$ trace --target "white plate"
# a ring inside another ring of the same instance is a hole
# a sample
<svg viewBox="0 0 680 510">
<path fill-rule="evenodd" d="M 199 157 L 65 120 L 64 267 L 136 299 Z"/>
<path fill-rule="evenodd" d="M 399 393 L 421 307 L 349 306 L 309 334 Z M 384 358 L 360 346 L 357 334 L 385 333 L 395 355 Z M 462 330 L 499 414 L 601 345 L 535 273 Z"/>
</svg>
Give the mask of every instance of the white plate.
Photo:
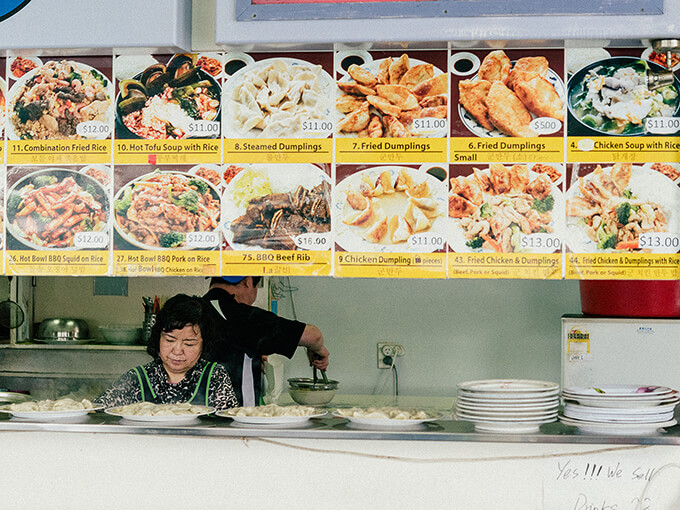
<svg viewBox="0 0 680 510">
<path fill-rule="evenodd" d="M 489 392 L 509 394 L 510 393 L 536 393 L 551 392 L 560 388 L 558 383 L 544 381 L 520 379 L 490 379 L 488 380 L 479 380 L 460 383 L 458 385 L 459 390 L 473 392 Z"/>
<path fill-rule="evenodd" d="M 575 401 L 583 405 L 602 408 L 630 408 L 631 406 L 640 407 L 655 407 L 663 404 L 676 403 L 678 402 L 678 397 L 671 397 L 663 399 L 606 399 L 594 397 L 564 397 L 565 401 Z"/>
<path fill-rule="evenodd" d="M 98 406 L 91 409 L 64 410 L 54 411 L 14 411 L 7 409 L 0 409 L 1 412 L 9 413 L 16 418 L 25 419 L 43 422 L 49 422 L 59 420 L 71 419 L 84 417 L 91 412 L 103 409 L 103 406 Z"/>
<path fill-rule="evenodd" d="M 228 78 L 223 87 L 223 103 L 225 110 L 222 115 L 223 121 L 223 138 L 258 138 L 263 131 L 255 128 L 245 132 L 233 125 L 240 104 L 232 99 L 234 91 L 242 82 L 246 73 L 265 67 L 277 60 L 282 61 L 291 66 L 300 66 L 313 67 L 317 65 L 300 59 L 281 57 L 277 57 L 253 62 L 241 68 Z M 322 69 L 319 77 L 323 94 L 327 101 L 326 105 L 321 107 L 321 118 L 315 120 L 323 121 L 332 119 L 331 110 L 333 106 L 333 91 L 335 83 L 329 73 Z M 327 138 L 324 134 L 315 136 L 307 134 L 302 134 L 301 127 L 288 136 L 282 136 L 278 138 Z"/>
<path fill-rule="evenodd" d="M 104 411 L 110 415 L 119 417 L 130 421 L 160 424 L 175 424 L 190 423 L 197 420 L 201 416 L 207 415 L 212 413 L 216 410 L 213 407 L 199 406 L 205 409 L 201 413 L 177 415 L 136 415 L 124 414 L 116 410 L 120 407 L 109 408 Z"/>
<path fill-rule="evenodd" d="M 300 186 L 310 190 L 323 182 L 331 183 L 330 178 L 320 167 L 310 163 L 300 163 L 298 164 L 257 164 L 249 165 L 238 173 L 225 187 L 222 196 L 222 228 L 225 239 L 234 250 L 266 250 L 257 244 L 242 244 L 233 242 L 233 233 L 230 228 L 231 223 L 244 214 L 247 208 L 238 205 L 230 199 L 233 190 L 238 187 L 243 176 L 249 171 L 255 172 L 268 179 L 272 193 L 292 193 Z M 330 229 L 328 235 L 328 241 L 325 245 L 326 249 L 331 249 L 330 234 Z M 332 196 L 327 197 L 330 206 Z"/>
<path fill-rule="evenodd" d="M 675 419 L 664 422 L 643 424 L 624 424 L 602 423 L 590 422 L 571 419 L 563 416 L 559 416 L 559 420 L 566 425 L 578 427 L 583 432 L 595 434 L 604 434 L 632 436 L 653 435 L 660 431 L 659 429 L 676 425 L 677 421 Z"/>
<path fill-rule="evenodd" d="M 493 405 L 497 404 L 506 405 L 542 405 L 557 402 L 559 401 L 559 391 L 553 391 L 544 396 L 536 396 L 536 394 L 520 394 L 493 396 L 490 397 L 483 394 L 463 393 L 459 394 L 458 399 L 461 401 L 481 405 Z"/>
<path fill-rule="evenodd" d="M 325 416 L 328 412 L 322 412 L 304 416 L 236 416 L 229 414 L 229 410 L 224 410 L 214 413 L 218 416 L 226 418 L 230 418 L 235 422 L 240 424 L 273 426 L 292 425 L 308 422 L 312 418 L 319 418 Z"/>
<path fill-rule="evenodd" d="M 629 185 L 625 188 L 632 192 L 636 199 L 645 202 L 657 204 L 666 216 L 667 226 L 665 232 L 680 236 L 680 190 L 667 176 L 651 168 L 651 162 L 643 165 L 633 164 Z M 565 239 L 570 250 L 574 253 L 591 253 L 616 252 L 612 249 L 602 250 L 598 248 L 597 243 L 588 237 L 582 219 L 575 216 L 566 215 L 566 234 Z M 565 204 L 568 204 L 571 199 L 582 196 L 575 174 L 572 178 L 572 183 L 565 195 Z M 677 253 L 677 248 L 658 247 L 660 248 L 650 248 L 651 253 Z M 583 181 L 587 182 L 593 179 L 594 173 L 592 172 L 583 177 Z M 604 174 L 610 174 L 612 166 L 603 167 Z M 618 250 L 618 252 L 626 253 L 631 250 Z M 567 211 L 569 206 L 565 205 Z"/>
<path fill-rule="evenodd" d="M 510 407 L 500 408 L 478 408 L 466 406 L 459 403 L 455 406 L 459 412 L 463 412 L 472 415 L 507 416 L 505 415 L 521 416 L 525 416 L 541 414 L 549 414 L 556 411 L 558 409 L 558 405 L 556 404 L 552 406 L 543 408 L 525 409 L 519 409 Z"/>
<path fill-rule="evenodd" d="M 346 419 L 351 423 L 364 427 L 393 429 L 398 428 L 404 428 L 415 427 L 427 422 L 431 422 L 441 418 L 441 415 L 431 417 L 423 419 L 406 419 L 402 420 L 398 419 L 392 419 L 370 418 L 345 416 L 337 412 L 333 412 L 333 416 Z"/>
<path fill-rule="evenodd" d="M 461 218 L 449 218 L 452 225 L 449 231 L 448 243 L 452 250 L 458 253 L 483 252 L 493 252 L 493 249 L 473 248 L 469 247 L 466 243 L 470 240 L 465 235 L 465 230 L 461 225 Z M 554 205 L 551 211 L 551 221 L 548 225 L 553 229 L 555 237 L 560 237 L 563 230 L 564 220 L 564 195 L 560 188 L 559 179 L 551 184 L 551 195 L 554 200 Z M 514 252 L 533 253 L 553 253 L 556 248 L 536 247 L 528 248 L 515 248 Z M 527 164 L 530 182 L 537 178 L 541 174 L 531 171 L 531 165 Z M 562 164 L 553 163 L 548 164 L 558 170 L 562 176 L 564 174 Z M 480 169 L 481 173 L 488 176 L 490 172 L 488 165 Z M 518 235 L 520 240 L 528 235 L 520 231 Z M 503 197 L 512 194 L 508 192 L 503 194 L 493 196 Z M 487 196 L 486 191 L 483 195 Z"/>
<path fill-rule="evenodd" d="M 201 165 L 196 165 L 188 170 L 187 173 L 191 175 L 198 176 L 199 170 L 204 169 L 211 170 L 217 173 L 216 179 L 216 183 L 205 177 L 199 176 L 206 180 L 210 183 L 217 189 L 221 189 L 223 183 L 222 174 L 223 170 L 220 165 L 212 164 L 199 164 Z"/>
<path fill-rule="evenodd" d="M 481 416 L 460 411 L 456 411 L 454 415 L 456 418 L 464 420 L 477 422 L 478 421 L 494 423 L 502 423 L 506 422 L 519 423 L 535 422 L 545 420 L 549 420 L 553 421 L 558 415 L 558 410 L 553 410 L 555 411 L 534 416 L 517 416 L 500 414 L 493 416 Z"/>
<path fill-rule="evenodd" d="M 8 58 L 7 65 L 7 70 L 9 71 L 8 76 L 13 80 L 17 80 L 26 75 L 19 77 L 15 76 L 11 70 L 11 65 L 16 59 L 20 57 L 26 60 L 30 60 L 40 68 L 43 64 L 42 60 L 36 56 L 14 56 Z"/>
<path fill-rule="evenodd" d="M 378 59 L 362 64 L 360 67 L 367 70 L 373 74 L 377 75 L 380 65 L 385 59 Z M 446 137 L 448 130 L 448 120 L 446 121 L 445 127 L 422 136 L 424 138 L 441 138 Z M 409 69 L 415 65 L 430 64 L 427 62 L 412 58 L 409 56 Z M 346 138 L 357 137 L 358 133 L 353 133 L 337 132 L 334 136 Z M 433 65 L 433 78 L 445 73 L 437 67 Z M 341 82 L 354 82 L 354 80 L 347 74 L 340 79 Z M 336 123 L 345 116 L 336 110 L 334 110 L 336 114 Z M 338 98 L 343 92 L 337 89 Z M 410 131 L 408 124 L 406 128 Z M 448 93 L 446 95 L 448 99 Z"/>
<path fill-rule="evenodd" d="M 74 64 L 78 71 L 82 72 L 84 71 L 88 72 L 95 71 L 107 80 L 107 85 L 103 87 L 109 99 L 109 105 L 106 112 L 104 123 L 108 125 L 111 129 L 106 133 L 99 133 L 93 136 L 78 137 L 84 139 L 106 139 L 110 137 L 113 130 L 113 120 L 115 113 L 113 106 L 114 104 L 114 86 L 112 80 L 102 72 L 86 64 L 73 60 L 68 60 Z M 40 72 L 43 67 L 41 66 L 24 75 L 13 84 L 9 91 L 7 105 L 7 111 L 12 111 L 15 102 L 23 86 L 27 81 Z M 19 140 L 20 138 L 16 132 L 10 117 L 7 121 L 6 131 L 7 139 L 12 140 Z M 43 64 L 46 65 L 54 61 L 50 61 Z"/>
<path fill-rule="evenodd" d="M 505 402 L 522 399 L 536 399 L 537 392 L 526 393 L 518 392 L 513 393 L 493 392 L 478 393 L 463 391 L 459 394 L 468 399 L 480 401 L 484 401 L 493 399 Z M 547 400 L 548 399 L 552 400 L 558 398 L 559 394 L 559 390 L 553 390 L 540 393 L 541 399 Z"/>
<path fill-rule="evenodd" d="M 481 137 L 506 137 L 509 136 L 496 129 L 490 131 L 479 124 L 475 118 L 467 112 L 459 102 L 458 107 L 458 113 L 465 126 L 475 135 Z M 546 79 L 553 87 L 563 102 L 563 106 L 566 110 L 566 101 L 565 86 L 558 74 L 549 68 Z M 476 81 L 478 73 L 470 79 Z M 531 114 L 532 119 L 537 117 L 533 114 Z M 513 68 L 516 61 L 512 61 Z"/>
<path fill-rule="evenodd" d="M 580 412 L 565 408 L 563 413 L 565 417 L 571 418 L 577 420 L 605 423 L 657 423 L 673 419 L 674 415 L 674 411 L 660 413 L 653 415 L 644 416 L 634 415 L 608 415 L 595 414 L 584 412 Z"/>
<path fill-rule="evenodd" d="M 354 210 L 347 203 L 347 194 L 350 190 L 358 192 L 362 177 L 366 175 L 374 182 L 383 171 L 389 171 L 394 183 L 402 169 L 409 173 L 416 185 L 426 181 L 430 191 L 428 198 L 432 198 L 437 202 L 439 215 L 433 218 L 429 229 L 410 235 L 409 240 L 413 235 L 422 234 L 432 234 L 446 240 L 447 216 L 446 184 L 428 173 L 424 169 L 389 165 L 391 166 L 374 166 L 350 175 L 339 182 L 333 191 L 332 219 L 335 242 L 348 252 L 362 252 L 423 253 L 432 252 L 438 248 L 434 245 L 416 244 L 412 247 L 408 241 L 394 244 L 390 241 L 387 243 L 389 233 L 385 235 L 383 240 L 386 244 L 369 242 L 362 237 L 368 229 L 357 226 L 347 225 L 342 221 Z M 397 208 L 386 210 L 388 222 L 392 214 L 403 216 L 408 204 L 405 192 L 396 192 L 390 195 L 379 196 L 373 199 L 373 207 L 381 209 L 381 201 L 386 200 L 392 201 L 399 200 L 404 204 L 399 203 Z"/>
<path fill-rule="evenodd" d="M 563 395 L 575 396 L 598 397 L 623 397 L 627 398 L 631 397 L 640 398 L 655 397 L 668 394 L 674 391 L 670 388 L 662 386 L 618 385 L 603 385 L 595 387 L 568 387 L 563 389 Z"/>
<path fill-rule="evenodd" d="M 534 433 L 539 431 L 540 425 L 555 422 L 557 418 L 550 418 L 552 419 L 539 420 L 531 422 L 495 422 L 478 420 L 472 422 L 476 431 L 482 432 L 499 433 L 511 433 L 515 434 L 524 433 Z M 468 422 L 472 420 L 464 420 Z"/>
<path fill-rule="evenodd" d="M 599 414 L 609 416 L 624 415 L 635 416 L 633 415 L 644 416 L 653 415 L 675 410 L 676 403 L 663 404 L 651 407 L 638 407 L 632 406 L 624 408 L 606 408 L 580 405 L 575 403 L 568 402 L 564 406 L 565 410 L 569 409 L 574 411 L 595 414 Z"/>
<path fill-rule="evenodd" d="M 501 401 L 501 403 L 488 403 L 484 401 L 481 402 L 459 398 L 456 404 L 460 407 L 481 411 L 488 410 L 497 410 L 534 411 L 548 409 L 558 407 L 560 401 L 556 398 L 540 403 L 506 403 L 505 401 Z"/>
</svg>

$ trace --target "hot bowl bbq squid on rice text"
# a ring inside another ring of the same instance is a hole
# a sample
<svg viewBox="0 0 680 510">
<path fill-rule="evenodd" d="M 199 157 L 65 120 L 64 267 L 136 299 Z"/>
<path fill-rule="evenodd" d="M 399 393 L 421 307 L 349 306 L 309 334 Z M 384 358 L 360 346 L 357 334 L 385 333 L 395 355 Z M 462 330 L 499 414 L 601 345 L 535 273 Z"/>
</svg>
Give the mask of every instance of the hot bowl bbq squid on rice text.
<svg viewBox="0 0 680 510">
<path fill-rule="evenodd" d="M 186 234 L 192 232 L 211 232 L 217 229 L 220 221 L 220 203 L 218 194 L 211 184 L 203 178 L 175 172 L 164 172 L 156 171 L 131 182 L 119 191 L 114 204 L 114 209 L 117 229 L 126 240 L 139 247 L 166 248 L 182 248 L 186 246 Z"/>
</svg>

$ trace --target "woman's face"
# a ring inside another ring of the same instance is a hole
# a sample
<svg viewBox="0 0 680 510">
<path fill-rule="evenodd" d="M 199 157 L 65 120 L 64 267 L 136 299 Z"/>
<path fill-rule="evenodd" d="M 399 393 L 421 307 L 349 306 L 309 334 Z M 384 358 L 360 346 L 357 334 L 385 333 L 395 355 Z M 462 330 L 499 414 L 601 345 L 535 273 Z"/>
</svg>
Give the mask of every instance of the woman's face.
<svg viewBox="0 0 680 510">
<path fill-rule="evenodd" d="M 164 367 L 170 378 L 170 382 L 177 382 L 182 380 L 187 371 L 191 369 L 201 357 L 203 341 L 199 327 L 195 325 L 186 325 L 185 328 L 168 331 L 162 331 L 160 337 L 160 357 Z"/>
</svg>

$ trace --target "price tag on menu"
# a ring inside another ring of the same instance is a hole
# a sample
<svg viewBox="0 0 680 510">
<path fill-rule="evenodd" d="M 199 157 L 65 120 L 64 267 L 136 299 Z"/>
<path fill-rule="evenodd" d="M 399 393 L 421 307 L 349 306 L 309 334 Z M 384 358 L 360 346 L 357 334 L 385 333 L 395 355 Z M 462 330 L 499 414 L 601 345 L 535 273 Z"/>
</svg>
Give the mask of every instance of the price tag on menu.
<svg viewBox="0 0 680 510">
<path fill-rule="evenodd" d="M 560 238 L 554 234 L 540 233 L 534 233 L 536 234 L 522 235 L 520 242 L 521 249 L 534 250 L 540 250 L 546 252 L 552 252 L 561 249 L 562 244 Z"/>
<path fill-rule="evenodd" d="M 432 233 L 417 233 L 409 236 L 408 242 L 410 247 L 415 250 L 420 250 L 424 252 L 428 252 L 445 248 L 444 247 L 444 240 L 443 236 Z"/>
<path fill-rule="evenodd" d="M 189 136 L 200 137 L 208 137 L 218 135 L 220 134 L 220 123 L 216 121 L 200 120 L 189 122 L 188 127 L 188 132 Z"/>
<path fill-rule="evenodd" d="M 557 119 L 546 117 L 540 117 L 533 119 L 530 123 L 530 129 L 537 133 L 539 135 L 547 135 L 552 134 L 557 132 L 561 129 L 562 125 L 561 121 Z"/>
<path fill-rule="evenodd" d="M 639 248 L 644 249 L 652 249 L 660 253 L 676 253 L 680 247 L 680 238 L 677 234 L 665 233 L 641 233 L 639 239 Z"/>
<path fill-rule="evenodd" d="M 105 248 L 109 241 L 109 234 L 102 232 L 77 232 L 74 236 L 74 246 L 80 249 Z"/>
<path fill-rule="evenodd" d="M 333 129 L 333 124 L 331 121 L 315 119 L 307 119 L 301 121 L 301 130 L 304 135 L 316 137 L 327 137 L 332 133 Z"/>
<path fill-rule="evenodd" d="M 294 237 L 293 240 L 296 246 L 302 249 L 313 250 L 325 250 L 329 249 L 331 244 L 330 239 L 330 233 L 306 233 Z"/>
<path fill-rule="evenodd" d="M 186 243 L 187 247 L 192 248 L 213 248 L 219 244 L 219 234 L 216 232 L 190 232 L 186 234 Z"/>
<path fill-rule="evenodd" d="M 645 119 L 645 128 L 648 133 L 664 135 L 665 134 L 673 134 L 680 131 L 680 117 L 651 117 Z"/>
<path fill-rule="evenodd" d="M 424 135 L 435 134 L 441 132 L 444 137 L 447 130 L 447 119 L 425 117 L 427 118 L 414 119 L 412 123 L 411 130 L 414 134 Z"/>
<path fill-rule="evenodd" d="M 100 121 L 93 120 L 80 123 L 76 126 L 76 131 L 77 135 L 87 138 L 107 138 L 111 131 L 110 125 Z"/>
</svg>

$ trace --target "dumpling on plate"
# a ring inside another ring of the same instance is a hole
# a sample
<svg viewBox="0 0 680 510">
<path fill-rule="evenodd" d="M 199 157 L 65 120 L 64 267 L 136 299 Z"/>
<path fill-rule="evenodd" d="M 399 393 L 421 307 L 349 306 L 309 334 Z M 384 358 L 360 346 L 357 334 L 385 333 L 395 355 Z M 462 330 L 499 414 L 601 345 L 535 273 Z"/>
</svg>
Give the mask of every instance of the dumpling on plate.
<svg viewBox="0 0 680 510">
<path fill-rule="evenodd" d="M 371 203 L 369 201 L 365 210 L 350 213 L 343 221 L 344 224 L 355 226 L 365 226 L 369 224 L 373 221 L 374 211 Z"/>
<path fill-rule="evenodd" d="M 382 212 L 379 217 L 371 228 L 367 231 L 365 233 L 363 237 L 366 240 L 373 243 L 379 243 L 388 231 L 387 217 Z"/>
<path fill-rule="evenodd" d="M 397 244 L 398 243 L 407 241 L 412 232 L 410 226 L 406 220 L 402 217 L 397 215 L 393 215 L 389 222 L 389 230 L 391 233 L 390 237 L 393 244 Z"/>
<path fill-rule="evenodd" d="M 431 220 L 425 215 L 423 211 L 410 202 L 404 215 L 405 220 L 408 222 L 413 232 L 417 232 L 425 230 L 431 226 Z"/>
</svg>

